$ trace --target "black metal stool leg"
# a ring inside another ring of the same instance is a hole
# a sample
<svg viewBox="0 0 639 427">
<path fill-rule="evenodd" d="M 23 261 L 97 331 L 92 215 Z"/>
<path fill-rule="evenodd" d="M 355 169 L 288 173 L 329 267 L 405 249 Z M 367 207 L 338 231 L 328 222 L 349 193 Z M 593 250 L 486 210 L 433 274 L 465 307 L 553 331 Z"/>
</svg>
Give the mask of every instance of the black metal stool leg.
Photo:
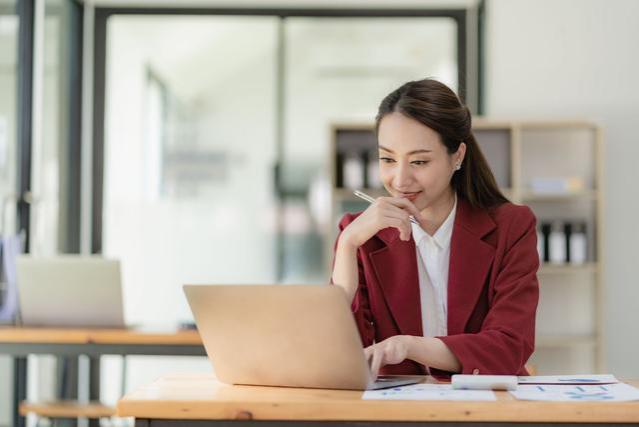
<svg viewBox="0 0 639 427">
<path fill-rule="evenodd" d="M 97 357 L 89 357 L 89 397 L 90 401 L 100 401 L 100 360 L 99 356 Z M 89 427 L 100 427 L 100 419 L 89 419 Z"/>
<path fill-rule="evenodd" d="M 27 357 L 14 357 L 13 376 L 14 380 L 13 395 L 13 425 L 19 427 L 24 427 L 26 423 L 25 417 L 22 417 L 19 412 L 19 407 L 21 402 L 26 399 L 27 389 Z"/>
<path fill-rule="evenodd" d="M 79 357 L 60 357 L 58 360 L 58 398 L 63 400 L 74 399 L 78 399 Z M 56 426 L 77 427 L 77 420 L 73 419 L 61 419 L 52 421 Z"/>
</svg>

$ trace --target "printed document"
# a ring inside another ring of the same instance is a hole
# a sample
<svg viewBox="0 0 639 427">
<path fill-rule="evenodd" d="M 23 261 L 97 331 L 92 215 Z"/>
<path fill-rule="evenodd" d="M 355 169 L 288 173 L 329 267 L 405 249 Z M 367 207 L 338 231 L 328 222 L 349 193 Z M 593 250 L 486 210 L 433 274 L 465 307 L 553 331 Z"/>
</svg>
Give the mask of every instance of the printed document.
<svg viewBox="0 0 639 427">
<path fill-rule="evenodd" d="M 550 401 L 563 402 L 590 402 L 594 401 L 617 402 L 634 401 L 639 399 L 639 389 L 624 383 L 616 383 L 618 384 L 592 385 L 519 385 L 516 391 L 510 391 L 513 396 L 520 400 Z"/>
<path fill-rule="evenodd" d="M 567 384 L 578 385 L 585 384 L 583 385 L 594 384 L 612 384 L 620 382 L 612 375 L 607 374 L 603 375 L 585 375 L 580 374 L 576 375 L 541 376 L 518 376 L 518 384 Z"/>
<path fill-rule="evenodd" d="M 487 390 L 454 390 L 450 384 L 415 384 L 385 389 L 364 391 L 362 398 L 364 400 L 439 400 L 462 401 L 492 401 L 496 400 L 494 392 Z"/>
</svg>

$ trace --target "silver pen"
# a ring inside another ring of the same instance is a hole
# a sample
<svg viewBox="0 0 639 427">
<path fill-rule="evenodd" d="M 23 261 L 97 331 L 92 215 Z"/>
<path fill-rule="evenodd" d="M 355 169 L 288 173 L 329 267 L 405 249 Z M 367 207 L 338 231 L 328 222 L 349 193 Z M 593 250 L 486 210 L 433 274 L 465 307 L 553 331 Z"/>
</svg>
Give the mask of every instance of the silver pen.
<svg viewBox="0 0 639 427">
<path fill-rule="evenodd" d="M 375 202 L 376 199 L 369 195 L 365 193 L 358 190 L 354 190 L 354 195 L 362 199 L 371 203 Z M 409 217 L 410 222 L 415 223 L 413 224 L 419 225 L 418 221 L 411 215 Z"/>
</svg>

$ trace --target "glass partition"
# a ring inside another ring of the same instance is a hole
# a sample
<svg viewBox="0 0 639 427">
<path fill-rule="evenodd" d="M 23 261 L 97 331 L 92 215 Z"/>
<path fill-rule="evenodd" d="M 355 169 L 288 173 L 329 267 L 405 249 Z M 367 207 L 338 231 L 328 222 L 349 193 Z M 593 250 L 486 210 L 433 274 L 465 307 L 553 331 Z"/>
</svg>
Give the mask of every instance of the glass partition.
<svg viewBox="0 0 639 427">
<path fill-rule="evenodd" d="M 132 323 L 173 325 L 192 318 L 180 286 L 187 283 L 216 283 L 239 284 L 275 282 L 276 250 L 274 171 L 275 161 L 275 77 L 278 22 L 276 17 L 192 16 L 113 16 L 108 22 L 103 231 L 103 251 L 105 255 L 122 259 L 126 317 Z"/>
<path fill-rule="evenodd" d="M 0 199 L 2 210 L 1 215 L 2 221 L 0 234 L 9 233 L 15 231 L 15 195 L 17 188 L 17 133 L 18 113 L 17 109 L 18 61 L 18 39 L 19 19 L 16 13 L 16 1 L 1 0 L 0 5 L 0 94 L 0 154 Z"/>
<path fill-rule="evenodd" d="M 18 42 L 19 20 L 16 12 L 17 0 L 0 0 L 0 168 L 0 236 L 15 232 L 16 224 L 15 194 L 17 190 L 17 132 L 18 114 L 17 107 L 18 63 Z M 10 425 L 13 411 L 11 404 L 12 382 L 7 380 L 0 382 L 0 413 L 0 425 Z M 0 373 L 3 377 L 11 371 L 12 366 L 12 359 L 3 355 L 0 359 Z M 2 304 L 5 290 L 5 283 L 0 279 L 0 304 Z"/>
</svg>

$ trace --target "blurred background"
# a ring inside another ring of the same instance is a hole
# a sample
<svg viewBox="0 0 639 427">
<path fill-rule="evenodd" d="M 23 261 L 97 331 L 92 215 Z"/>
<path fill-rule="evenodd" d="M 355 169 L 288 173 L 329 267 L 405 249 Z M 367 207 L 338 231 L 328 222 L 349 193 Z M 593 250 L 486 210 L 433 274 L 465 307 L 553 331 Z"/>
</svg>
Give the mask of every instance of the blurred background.
<svg viewBox="0 0 639 427">
<path fill-rule="evenodd" d="M 638 378 L 639 336 L 634 325 L 639 323 L 637 274 L 639 194 L 632 182 L 639 182 L 639 140 L 633 124 L 639 115 L 639 82 L 636 77 L 639 3 L 633 0 L 342 1 L 338 2 L 289 1 L 145 0 L 0 0 L 0 195 L 2 199 L 2 236 L 22 235 L 23 250 L 35 256 L 62 254 L 99 254 L 121 260 L 124 312 L 127 324 L 169 328 L 193 320 L 181 289 L 182 284 L 324 284 L 329 280 L 332 247 L 340 214 L 366 207 L 350 197 L 350 189 L 362 187 L 381 194 L 375 172 L 373 121 L 380 99 L 403 82 L 432 76 L 458 92 L 476 117 L 476 131 L 504 191 L 516 202 L 530 205 L 539 218 L 542 298 L 538 320 L 538 351 L 532 361 L 541 373 L 612 373 L 621 378 Z M 121 356 L 102 356 L 100 399 L 111 405 L 125 392 L 169 372 L 211 371 L 206 357 L 128 356 L 125 370 Z M 27 397 L 32 400 L 53 399 L 59 394 L 60 362 L 55 356 L 29 356 Z M 0 425 L 12 425 L 13 358 L 0 352 Z M 557 230 L 571 248 L 570 235 L 585 234 L 585 258 L 551 256 Z"/>
</svg>

